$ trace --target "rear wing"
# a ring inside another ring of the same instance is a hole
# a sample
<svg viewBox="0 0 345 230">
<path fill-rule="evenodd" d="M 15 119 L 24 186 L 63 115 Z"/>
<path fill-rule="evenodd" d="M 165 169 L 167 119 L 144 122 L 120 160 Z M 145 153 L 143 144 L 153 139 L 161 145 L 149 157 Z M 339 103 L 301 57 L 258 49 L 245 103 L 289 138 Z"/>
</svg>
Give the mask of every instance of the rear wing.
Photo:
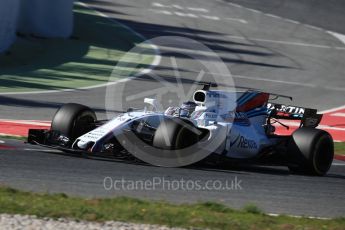
<svg viewBox="0 0 345 230">
<path fill-rule="evenodd" d="M 295 106 L 280 104 L 272 103 L 268 103 L 267 105 L 269 118 L 283 119 L 288 120 L 301 120 L 300 127 L 309 127 L 314 128 L 318 126 L 321 121 L 323 115 L 322 114 L 318 114 L 316 109 L 313 109 Z"/>
</svg>

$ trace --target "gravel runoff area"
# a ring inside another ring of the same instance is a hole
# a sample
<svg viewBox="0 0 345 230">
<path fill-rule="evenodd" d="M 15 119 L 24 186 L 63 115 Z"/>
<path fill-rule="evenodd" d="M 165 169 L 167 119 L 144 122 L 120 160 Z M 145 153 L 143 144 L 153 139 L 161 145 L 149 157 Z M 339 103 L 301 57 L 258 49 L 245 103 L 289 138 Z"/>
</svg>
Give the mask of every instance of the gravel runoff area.
<svg viewBox="0 0 345 230">
<path fill-rule="evenodd" d="M 141 224 L 127 223 L 123 222 L 109 221 L 101 223 L 95 222 L 82 221 L 78 221 L 67 219 L 62 218 L 56 219 L 46 218 L 40 219 L 35 216 L 25 215 L 16 215 L 0 214 L 0 230 L 50 230 L 99 230 L 97 229 L 108 230 L 112 229 L 121 230 L 184 230 L 180 228 L 171 228 L 164 226 Z"/>
</svg>

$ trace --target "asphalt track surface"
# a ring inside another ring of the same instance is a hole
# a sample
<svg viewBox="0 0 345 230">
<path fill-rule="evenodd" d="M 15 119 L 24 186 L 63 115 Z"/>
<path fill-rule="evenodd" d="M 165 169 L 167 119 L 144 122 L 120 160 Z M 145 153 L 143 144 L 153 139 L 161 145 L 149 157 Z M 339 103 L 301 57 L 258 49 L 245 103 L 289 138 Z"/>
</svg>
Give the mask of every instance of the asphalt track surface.
<svg viewBox="0 0 345 230">
<path fill-rule="evenodd" d="M 15 149 L 2 150 L 0 154 L 0 166 L 1 170 L 0 177 L 1 184 L 11 185 L 13 187 L 30 191 L 60 193 L 89 197 L 129 196 L 154 200 L 166 200 L 171 202 L 180 203 L 211 201 L 222 203 L 236 208 L 240 208 L 248 204 L 254 204 L 269 213 L 274 213 L 323 217 L 335 217 L 344 216 L 345 210 L 344 202 L 345 180 L 345 161 L 335 161 L 328 175 L 324 177 L 314 177 L 290 174 L 286 167 L 274 167 L 250 165 L 237 165 L 218 167 L 203 165 L 184 168 L 163 168 L 140 164 L 129 161 L 123 161 L 109 157 L 99 156 L 88 158 L 78 156 L 66 155 L 54 150 L 49 150 L 35 146 L 25 145 L 18 141 L 7 141 L 6 145 L 18 148 Z M 136 183 L 145 183 L 147 187 L 142 188 L 140 184 L 133 188 L 129 187 Z M 114 181 L 120 181 L 125 180 L 124 186 L 119 182 Z M 148 184 L 155 181 L 156 186 Z M 182 184 L 181 180 L 185 181 L 184 187 Z M 202 189 L 197 189 L 198 183 Z M 236 188 L 236 179 L 239 183 Z"/>
<path fill-rule="evenodd" d="M 333 8 L 321 6 L 319 10 L 324 9 L 324 14 L 339 15 L 333 22 L 331 28 L 325 27 L 321 30 L 310 27 L 314 24 L 296 24 L 287 17 L 291 15 L 292 19 L 299 19 L 295 16 L 297 7 L 301 15 L 305 14 L 305 18 L 315 18 L 315 25 L 325 20 L 310 10 L 315 4 L 311 4 L 310 8 L 305 6 L 285 7 L 284 2 L 288 5 L 295 1 L 264 1 L 266 4 L 258 4 L 262 1 L 235 1 L 240 4 L 248 4 L 252 2 L 248 7 L 266 6 L 261 12 L 231 5 L 226 1 L 155 1 L 104 1 L 86 1 L 108 16 L 116 19 L 148 38 L 153 38 L 159 36 L 181 36 L 194 39 L 206 45 L 220 56 L 234 76 L 235 85 L 262 89 L 271 92 L 290 95 L 295 98 L 293 103 L 297 105 L 314 107 L 323 110 L 344 105 L 344 74 L 345 44 L 324 30 L 342 32 L 345 18 L 342 14 L 335 14 L 336 10 L 344 8 L 342 1 L 329 1 Z M 48 94 L 20 95 L 0 95 L 1 113 L 1 119 L 23 119 L 50 120 L 56 109 L 62 104 L 68 102 L 75 102 L 85 104 L 97 109 L 100 117 L 104 119 L 105 101 L 105 87 L 89 90 Z M 119 100 L 128 96 L 159 87 L 159 83 L 144 77 L 126 84 L 126 88 L 122 98 L 113 98 Z M 176 62 L 184 81 L 195 80 L 197 74 L 200 70 L 200 66 L 194 61 L 188 58 L 176 56 Z M 167 53 L 162 59 L 160 64 L 153 72 L 167 80 L 176 79 L 169 56 Z M 138 100 L 128 106 L 142 107 L 142 101 Z M 187 8 L 200 8 L 199 11 L 191 11 Z M 155 2 L 168 7 L 156 7 Z M 182 15 L 195 14 L 197 18 Z M 242 23 L 237 20 L 244 20 L 248 23 Z M 165 15 L 166 11 L 173 15 Z M 201 8 L 208 11 L 200 11 Z M 120 111 L 125 108 L 118 108 Z"/>
<path fill-rule="evenodd" d="M 202 42 L 219 55 L 231 71 L 236 85 L 258 88 L 272 92 L 294 96 L 296 105 L 317 107 L 320 111 L 344 105 L 345 87 L 344 75 L 345 45 L 338 39 L 326 32 L 328 29 L 343 34 L 344 16 L 336 12 L 344 7 L 342 1 L 327 1 L 329 5 L 318 7 L 317 13 L 307 1 L 301 1 L 302 6 L 292 1 L 267 1 L 262 5 L 255 1 L 233 1 L 244 8 L 227 1 L 128 1 L 104 1 L 100 0 L 87 2 L 107 15 L 120 21 L 148 38 L 159 36 L 183 36 Z M 175 202 L 186 202 L 212 200 L 238 207 L 252 202 L 268 212 L 327 217 L 344 216 L 345 167 L 342 162 L 335 162 L 328 176 L 320 178 L 292 175 L 283 167 L 234 166 L 225 168 L 185 168 L 169 169 L 118 161 L 110 159 L 87 159 L 34 150 L 36 147 L 24 146 L 17 141 L 6 143 L 17 148 L 10 150 L 0 150 L 0 183 L 32 191 L 64 192 L 72 195 L 99 196 L 126 195 L 152 199 L 164 199 Z M 99 118 L 105 118 L 105 87 L 88 90 L 46 94 L 14 95 L 0 95 L 1 119 L 10 119 L 50 120 L 57 107 L 66 102 L 75 102 L 88 105 L 97 111 Z M 126 190 L 106 191 L 103 186 L 103 179 L 108 176 L 115 179 L 138 180 L 149 180 L 155 177 L 174 179 L 207 180 L 232 180 L 236 177 L 242 181 L 242 190 L 230 191 L 219 190 L 203 191 L 164 190 L 160 189 L 146 191 L 140 190 L 130 191 Z M 160 87 L 160 83 L 146 76 L 125 83 L 124 96 L 113 100 L 122 100 L 128 96 Z M 176 55 L 176 62 L 182 76 L 182 81 L 188 89 L 190 82 L 194 80 L 201 67 L 195 61 L 185 57 Z M 160 63 L 152 72 L 173 83 L 176 77 L 171 61 L 170 55 L 164 55 Z M 138 99 L 130 102 L 126 106 L 140 107 L 142 102 Z M 114 108 L 114 113 L 126 108 Z"/>
</svg>

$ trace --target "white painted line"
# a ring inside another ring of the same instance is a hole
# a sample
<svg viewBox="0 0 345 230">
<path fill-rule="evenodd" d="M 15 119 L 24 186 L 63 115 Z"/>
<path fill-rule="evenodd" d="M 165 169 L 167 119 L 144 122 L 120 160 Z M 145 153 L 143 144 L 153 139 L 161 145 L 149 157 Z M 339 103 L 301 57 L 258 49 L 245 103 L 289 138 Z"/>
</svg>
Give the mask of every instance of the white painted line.
<svg viewBox="0 0 345 230">
<path fill-rule="evenodd" d="M 215 20 L 219 20 L 221 19 L 217 16 L 203 15 L 199 15 L 202 17 L 206 19 Z"/>
<path fill-rule="evenodd" d="M 10 121 L 15 122 L 19 121 L 30 122 L 34 122 L 43 123 L 47 123 L 45 124 L 52 122 L 50 121 L 36 120 L 22 120 L 8 119 L 0 119 L 0 123 L 2 121 L 7 121 L 12 122 Z"/>
<path fill-rule="evenodd" d="M 327 33 L 328 33 L 335 37 L 343 43 L 345 44 L 345 35 L 330 31 L 327 31 Z"/>
<path fill-rule="evenodd" d="M 321 129 L 333 130 L 340 131 L 344 131 L 345 133 L 345 128 L 334 127 L 326 125 L 319 125 L 318 127 Z M 299 122 L 289 121 L 284 121 L 284 125 L 285 124 L 289 126 L 295 127 L 299 127 L 300 125 L 300 123 Z"/>
<path fill-rule="evenodd" d="M 322 48 L 326 48 L 340 50 L 345 50 L 345 47 L 334 47 L 330 46 L 320 45 L 311 44 L 290 42 L 280 41 L 273 41 L 265 40 L 268 42 L 284 44 L 288 44 L 293 45 L 311 47 Z M 243 7 L 240 5 L 232 3 L 230 3 L 228 4 L 239 8 L 243 8 L 249 11 L 260 14 L 264 14 L 267 16 L 271 17 L 286 20 L 284 21 L 296 24 L 301 24 L 300 22 L 293 20 L 285 18 L 283 18 L 279 16 L 267 13 L 263 13 L 262 11 L 256 10 L 251 8 Z M 345 44 L 345 35 L 330 31 L 326 31 L 326 32 L 332 35 L 338 39 L 343 43 Z M 316 30 L 323 31 L 325 30 L 319 27 L 313 26 L 308 24 L 304 24 L 305 26 Z"/>
<path fill-rule="evenodd" d="M 233 75 L 232 77 L 241 79 L 245 79 L 259 81 L 264 81 L 278 83 L 293 85 L 300 86 L 315 88 L 317 87 L 316 85 L 312 84 L 297 82 L 289 81 L 279 80 L 256 77 L 252 77 L 239 75 Z"/>
<path fill-rule="evenodd" d="M 246 9 L 252 12 L 261 14 L 262 12 L 258 10 L 247 8 Z"/>
<path fill-rule="evenodd" d="M 345 90 L 345 88 L 343 87 L 338 87 L 324 86 L 323 88 L 328 90 L 335 91 L 340 91 L 344 92 Z"/>
<path fill-rule="evenodd" d="M 245 79 L 257 81 L 264 81 L 278 83 L 293 85 L 306 87 L 313 88 L 317 88 L 318 86 L 314 84 L 305 83 L 301 82 L 288 81 L 272 79 L 258 77 L 254 77 L 239 75 L 232 75 L 233 78 Z M 207 74 L 222 76 L 228 76 L 228 75 L 217 73 L 207 72 Z"/>
<path fill-rule="evenodd" d="M 229 3 L 229 5 L 231 5 L 235 7 L 242 8 L 243 8 L 243 6 L 233 3 Z"/>
<path fill-rule="evenodd" d="M 176 15 L 182 17 L 199 18 L 198 17 L 198 16 L 194 14 L 190 13 L 186 13 L 175 11 L 176 12 L 172 12 Z"/>
<path fill-rule="evenodd" d="M 0 144 L 4 144 L 5 142 L 6 141 L 0 140 Z"/>
<path fill-rule="evenodd" d="M 177 9 L 183 10 L 184 8 L 182 6 L 175 4 L 174 4 L 171 6 Z"/>
<path fill-rule="evenodd" d="M 187 7 L 188 10 L 193 11 L 202 12 L 206 13 L 210 11 L 209 10 L 202 8 Z"/>
<path fill-rule="evenodd" d="M 256 41 L 263 42 L 280 44 L 289 45 L 300 46 L 318 48 L 337 49 L 341 50 L 345 50 L 345 47 L 335 47 L 323 45 L 307 43 L 295 42 L 285 41 L 273 40 L 269 39 L 253 38 L 247 38 L 239 36 L 235 36 L 229 35 L 228 38 L 235 39 L 245 40 L 252 41 Z"/>
<path fill-rule="evenodd" d="M 325 30 L 319 27 L 314 26 L 306 24 L 303 24 L 307 27 L 315 30 L 323 31 Z"/>
<path fill-rule="evenodd" d="M 44 94 L 55 93 L 72 92 L 82 90 L 94 89 L 97 88 L 104 87 L 117 84 L 123 82 L 129 81 L 133 78 L 136 78 L 148 73 L 152 71 L 154 67 L 158 66 L 161 61 L 161 57 L 159 48 L 155 45 L 151 43 L 148 44 L 151 46 L 155 53 L 155 55 L 154 59 L 150 65 L 146 68 L 137 73 L 131 77 L 129 78 L 121 79 L 117 81 L 104 83 L 102 84 L 91 86 L 78 88 L 74 89 L 52 90 L 39 91 L 29 92 L 14 92 L 0 93 L 0 95 L 15 95 L 36 94 Z M 121 25 L 123 27 L 142 39 L 143 41 L 147 41 L 147 39 L 142 35 L 138 33 L 131 28 L 124 24 L 95 9 L 91 6 L 83 2 L 75 2 L 75 4 L 78 4 L 86 7 L 95 11 L 99 16 L 107 18 L 109 20 Z"/>
<path fill-rule="evenodd" d="M 131 32 L 142 39 L 144 41 L 148 43 L 153 49 L 155 53 L 155 56 L 153 61 L 150 65 L 150 66 L 142 70 L 138 73 L 133 76 L 133 77 L 137 77 L 142 76 L 142 75 L 152 71 L 154 67 L 156 67 L 161 61 L 161 57 L 159 48 L 154 44 L 150 43 L 152 42 L 147 42 L 147 39 L 142 35 L 134 30 L 130 27 L 118 21 L 99 11 L 98 11 L 87 4 L 82 2 L 77 2 L 77 4 L 80 4 L 85 6 L 89 8 L 94 10 L 101 16 L 102 16 L 115 23 L 117 23 Z M 116 82 L 112 82 L 108 83 L 102 84 L 98 86 L 94 86 L 81 88 L 82 89 L 89 89 L 98 88 L 104 86 L 116 84 Z M 122 79 L 125 80 L 127 79 Z"/>
<path fill-rule="evenodd" d="M 180 51 L 192 53 L 196 53 L 200 55 L 208 55 L 213 54 L 207 51 L 192 50 L 188 50 L 187 48 L 187 50 L 184 48 L 174 47 L 163 45 L 162 45 L 159 47 L 164 47 L 164 50 L 169 51 Z"/>
<path fill-rule="evenodd" d="M 301 24 L 300 22 L 293 20 L 285 18 L 283 18 L 279 16 L 267 13 L 263 13 L 262 11 L 256 10 L 251 8 L 243 7 L 240 5 L 232 3 L 230 3 L 228 4 L 236 7 L 243 8 L 244 8 L 249 11 L 260 14 L 264 14 L 267 16 L 271 17 L 286 20 L 284 21 L 296 24 Z M 322 48 L 326 48 L 340 50 L 345 50 L 345 47 L 336 47 L 320 45 L 310 44 L 290 42 L 276 41 L 269 41 L 272 42 L 283 44 L 288 44 L 302 46 L 311 47 Z M 343 43 L 345 44 L 345 35 L 341 34 L 331 31 L 326 31 L 326 32 L 330 34 L 338 39 Z M 325 31 L 323 28 L 322 30 L 322 28 L 307 24 L 304 24 L 304 26 L 309 27 L 309 28 L 321 31 Z M 270 40 L 265 40 L 268 41 Z"/>
<path fill-rule="evenodd" d="M 30 148 L 26 148 L 22 150 L 26 151 L 30 151 L 45 152 L 60 153 L 61 153 L 61 150 L 47 149 L 36 149 L 32 148 L 34 149 Z"/>
<path fill-rule="evenodd" d="M 53 90 L 49 90 L 37 91 L 29 92 L 31 91 L 19 92 L 6 92 L 0 93 L 0 95 L 18 95 L 35 94 L 41 94 L 56 93 L 69 92 L 73 92 L 79 90 L 83 90 L 86 88 L 80 88 L 76 89 L 71 89 Z M 100 85 L 93 86 L 96 88 L 106 86 L 106 84 L 102 84 Z"/>
<path fill-rule="evenodd" d="M 195 14 L 191 13 L 181 12 L 183 11 L 176 11 L 172 12 L 170 11 L 164 10 L 148 9 L 151 11 L 158 14 L 169 15 L 173 15 L 173 14 L 180 17 L 199 18 L 200 17 L 211 20 L 220 20 L 220 17 L 216 16 L 202 14 L 202 15 Z M 225 20 L 228 20 L 245 24 L 249 23 L 246 20 L 238 18 L 225 18 Z M 190 9 L 198 9 L 194 11 L 201 11 L 205 10 L 206 12 L 206 9 L 200 8 L 187 8 Z"/>
<path fill-rule="evenodd" d="M 322 111 L 319 113 L 325 114 L 326 113 L 330 113 L 340 110 L 345 109 L 345 105 L 344 105 L 337 107 Z"/>
<path fill-rule="evenodd" d="M 275 83 L 285 84 L 298 86 L 302 87 L 315 88 L 319 88 L 329 90 L 338 91 L 345 91 L 345 89 L 342 88 L 341 90 L 339 89 L 333 89 L 326 87 L 320 86 L 313 84 L 300 82 L 288 81 L 272 79 L 258 77 L 254 77 L 239 75 L 232 75 L 233 78 L 244 79 L 246 79 L 256 81 L 263 81 Z M 218 73 L 207 72 L 207 74 L 222 76 L 229 76 Z"/>
<path fill-rule="evenodd" d="M 306 216 L 290 215 L 285 215 L 284 213 L 284 216 L 287 216 L 297 218 L 305 218 L 314 219 L 325 220 L 329 220 L 332 218 L 320 217 L 310 216 Z M 273 213 L 269 213 L 266 215 L 270 216 L 275 217 L 281 216 L 281 214 Z"/>
<path fill-rule="evenodd" d="M 289 22 L 295 24 L 302 24 L 300 22 L 290 19 L 284 18 L 284 21 Z"/>
<path fill-rule="evenodd" d="M 166 7 L 166 6 L 160 3 L 155 2 L 154 1 L 151 5 L 155 7 L 162 7 L 162 8 Z"/>
<path fill-rule="evenodd" d="M 279 19 L 282 19 L 282 17 L 275 15 L 266 13 L 265 15 L 271 17 Z"/>
<path fill-rule="evenodd" d="M 280 214 L 272 213 L 267 213 L 267 215 L 271 216 L 276 217 L 280 216 Z"/>
<path fill-rule="evenodd" d="M 158 10 L 150 9 L 148 10 L 152 11 L 157 14 L 172 15 L 173 15 L 173 13 L 169 11 L 165 10 Z"/>
<path fill-rule="evenodd" d="M 345 166 L 345 164 L 339 163 L 332 163 L 333 166 Z"/>
<path fill-rule="evenodd" d="M 237 18 L 224 18 L 227 20 L 234 21 L 246 24 L 248 23 L 246 20 Z"/>
<path fill-rule="evenodd" d="M 261 11 L 250 8 L 244 7 L 240 5 L 232 3 L 228 3 L 228 4 L 239 8 L 243 8 L 247 10 L 255 13 L 262 14 L 266 15 L 266 16 L 278 19 L 281 19 L 287 22 L 295 24 L 301 24 L 301 22 L 286 18 L 284 18 L 280 16 L 268 13 L 265 13 Z M 340 35 L 331 31 L 326 31 L 329 33 L 338 38 L 344 43 L 345 43 L 345 35 Z M 304 26 L 308 27 L 315 30 L 324 31 L 322 28 L 307 24 L 304 24 Z M 326 48 L 333 48 L 341 50 L 345 50 L 345 47 L 323 47 Z"/>
<path fill-rule="evenodd" d="M 343 87 L 338 87 L 330 86 L 326 86 L 323 88 L 335 91 L 345 91 L 345 88 Z"/>
<path fill-rule="evenodd" d="M 318 127 L 321 129 L 325 129 L 332 130 L 341 131 L 345 132 L 345 128 L 333 127 L 326 125 L 319 125 Z"/>
<path fill-rule="evenodd" d="M 176 4 L 170 5 L 165 5 L 157 2 L 153 2 L 151 5 L 154 7 L 167 8 L 173 8 L 181 10 L 186 10 L 200 12 L 206 13 L 210 11 L 209 10 L 204 8 L 194 7 L 184 7 Z"/>
<path fill-rule="evenodd" d="M 24 121 L 20 120 L 16 121 L 16 120 L 9 121 L 5 120 L 3 120 L 0 122 L 13 124 L 28 125 L 43 126 L 49 127 L 51 126 L 49 122 L 49 124 L 45 123 L 37 122 Z"/>
<path fill-rule="evenodd" d="M 18 137 L 22 137 L 24 136 L 10 134 L 6 133 L 0 133 L 0 136 L 7 136 Z"/>
<path fill-rule="evenodd" d="M 345 113 L 335 113 L 331 114 L 331 116 L 344 117 L 345 117 Z"/>
</svg>

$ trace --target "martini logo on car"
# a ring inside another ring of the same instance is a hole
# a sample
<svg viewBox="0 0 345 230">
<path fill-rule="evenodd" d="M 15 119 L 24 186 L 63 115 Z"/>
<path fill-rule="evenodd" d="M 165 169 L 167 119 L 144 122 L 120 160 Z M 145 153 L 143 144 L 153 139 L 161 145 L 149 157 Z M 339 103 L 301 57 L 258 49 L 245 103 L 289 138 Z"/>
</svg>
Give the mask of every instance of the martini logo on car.
<svg viewBox="0 0 345 230">
<path fill-rule="evenodd" d="M 303 114 L 305 113 L 305 109 L 301 107 L 294 106 L 290 106 L 277 104 L 268 103 L 267 106 L 268 109 L 270 110 L 274 110 L 274 109 L 280 112 L 282 112 L 294 114 Z"/>
</svg>

